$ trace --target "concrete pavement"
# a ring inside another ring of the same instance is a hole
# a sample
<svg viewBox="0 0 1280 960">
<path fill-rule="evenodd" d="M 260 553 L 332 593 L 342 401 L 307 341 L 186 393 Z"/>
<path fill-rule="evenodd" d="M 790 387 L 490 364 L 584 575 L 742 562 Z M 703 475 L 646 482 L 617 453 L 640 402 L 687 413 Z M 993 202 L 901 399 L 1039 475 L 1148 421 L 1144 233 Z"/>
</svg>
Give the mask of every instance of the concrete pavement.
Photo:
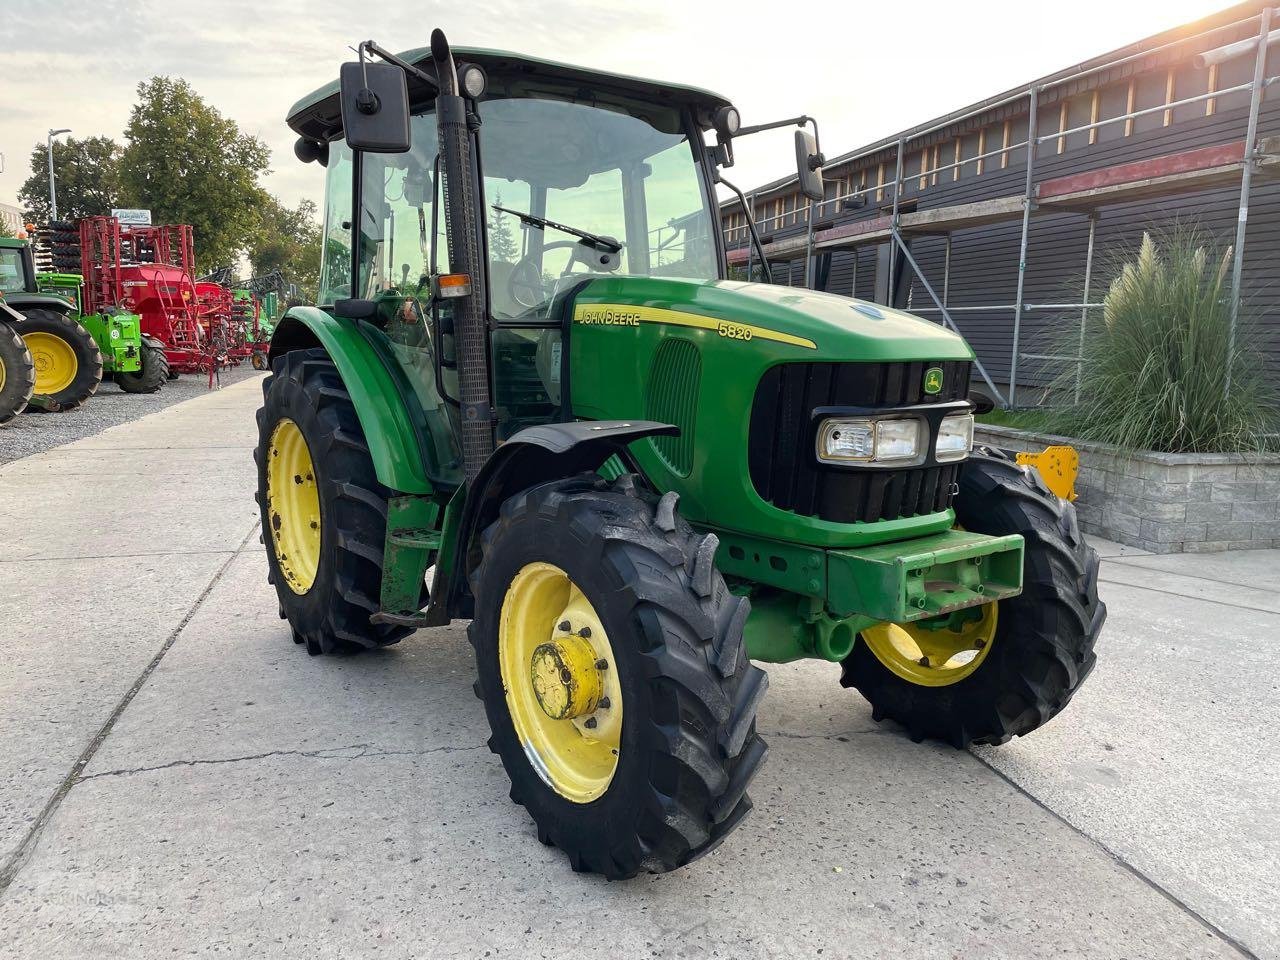
<svg viewBox="0 0 1280 960">
<path fill-rule="evenodd" d="M 837 685 L 838 668 L 817 663 L 776 666 L 759 721 L 772 752 L 752 791 L 757 809 L 721 849 L 679 873 L 615 884 L 573 874 L 558 852 L 539 846 L 527 815 L 511 803 L 472 684 L 472 657 L 460 627 L 421 632 L 389 650 L 353 658 L 308 658 L 278 618 L 256 529 L 251 459 L 255 380 L 0 468 L 0 577 L 0 866 L 0 957 L 203 955 L 239 957 L 459 956 L 466 957 L 1258 957 L 1279 958 L 1280 799 L 1275 630 L 1280 624 L 1276 553 L 1159 558 L 1104 544 L 1103 594 L 1112 609 L 1094 675 L 1063 716 L 1025 741 L 972 753 L 909 742 L 897 729 L 873 724 L 864 701 Z"/>
</svg>

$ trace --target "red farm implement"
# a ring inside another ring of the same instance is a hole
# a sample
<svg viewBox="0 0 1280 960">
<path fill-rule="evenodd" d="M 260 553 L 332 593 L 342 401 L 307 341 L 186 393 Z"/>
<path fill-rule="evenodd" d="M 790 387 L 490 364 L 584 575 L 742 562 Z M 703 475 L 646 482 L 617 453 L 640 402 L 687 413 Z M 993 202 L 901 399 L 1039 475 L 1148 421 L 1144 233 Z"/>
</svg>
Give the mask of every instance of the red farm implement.
<svg viewBox="0 0 1280 960">
<path fill-rule="evenodd" d="M 87 313 L 117 305 L 141 316 L 142 333 L 161 341 L 172 372 L 210 372 L 225 360 L 210 329 L 202 323 L 196 285 L 193 279 L 193 234 L 190 225 L 151 226 L 123 224 L 113 217 L 93 217 L 80 221 L 81 253 Z"/>
</svg>

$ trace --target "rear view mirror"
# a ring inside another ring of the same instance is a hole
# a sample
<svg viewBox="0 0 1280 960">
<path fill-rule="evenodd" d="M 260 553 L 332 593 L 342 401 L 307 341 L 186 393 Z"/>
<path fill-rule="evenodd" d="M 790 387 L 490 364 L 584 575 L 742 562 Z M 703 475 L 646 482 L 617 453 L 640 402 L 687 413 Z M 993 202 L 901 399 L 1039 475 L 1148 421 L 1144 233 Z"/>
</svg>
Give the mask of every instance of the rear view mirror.
<svg viewBox="0 0 1280 960">
<path fill-rule="evenodd" d="M 824 188 L 821 170 L 823 159 L 817 148 L 815 137 L 808 130 L 797 130 L 795 134 L 796 156 L 800 190 L 805 197 L 818 202 L 824 201 Z"/>
<path fill-rule="evenodd" d="M 374 153 L 404 153 L 410 149 L 410 117 L 406 75 L 400 67 L 389 64 L 366 62 L 352 62 L 342 64 L 340 71 L 340 99 L 342 123 L 347 144 L 353 149 Z"/>
</svg>

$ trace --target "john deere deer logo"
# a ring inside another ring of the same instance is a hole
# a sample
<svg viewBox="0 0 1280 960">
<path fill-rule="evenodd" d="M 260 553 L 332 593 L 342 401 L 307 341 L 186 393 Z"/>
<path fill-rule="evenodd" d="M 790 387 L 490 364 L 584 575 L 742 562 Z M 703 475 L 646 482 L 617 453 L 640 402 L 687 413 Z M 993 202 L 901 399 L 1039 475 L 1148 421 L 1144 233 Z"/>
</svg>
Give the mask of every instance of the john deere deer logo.
<svg viewBox="0 0 1280 960">
<path fill-rule="evenodd" d="M 944 374 L 942 368 L 936 367 L 927 369 L 924 375 L 923 388 L 925 393 L 931 395 L 935 395 L 941 392 L 944 380 Z"/>
</svg>

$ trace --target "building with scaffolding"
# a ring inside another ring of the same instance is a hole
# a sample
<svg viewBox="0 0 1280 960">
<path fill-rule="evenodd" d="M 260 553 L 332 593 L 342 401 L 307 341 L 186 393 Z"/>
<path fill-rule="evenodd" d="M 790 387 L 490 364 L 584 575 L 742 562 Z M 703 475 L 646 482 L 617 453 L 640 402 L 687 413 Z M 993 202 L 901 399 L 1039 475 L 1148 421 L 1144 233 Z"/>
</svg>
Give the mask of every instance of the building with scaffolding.
<svg viewBox="0 0 1280 960">
<path fill-rule="evenodd" d="M 1234 246 L 1233 284 L 1242 324 L 1256 324 L 1271 363 L 1280 363 L 1280 301 L 1274 281 L 1280 259 L 1280 136 L 1280 104 L 1270 88 L 1280 77 L 1280 37 L 1280 12 L 1254 1 L 1129 45 L 829 160 L 824 168 L 826 199 L 815 203 L 800 196 L 795 176 L 758 187 L 747 194 L 775 282 L 809 286 L 904 308 L 958 329 L 979 357 L 976 380 L 1003 406 L 1028 406 L 1044 401 L 1047 387 L 1080 366 L 1070 344 L 1087 336 L 1089 323 L 1101 322 L 1100 251 L 1136 248 L 1144 229 L 1190 218 Z M 738 200 L 721 207 L 730 269 L 759 278 L 760 268 Z"/>
</svg>

